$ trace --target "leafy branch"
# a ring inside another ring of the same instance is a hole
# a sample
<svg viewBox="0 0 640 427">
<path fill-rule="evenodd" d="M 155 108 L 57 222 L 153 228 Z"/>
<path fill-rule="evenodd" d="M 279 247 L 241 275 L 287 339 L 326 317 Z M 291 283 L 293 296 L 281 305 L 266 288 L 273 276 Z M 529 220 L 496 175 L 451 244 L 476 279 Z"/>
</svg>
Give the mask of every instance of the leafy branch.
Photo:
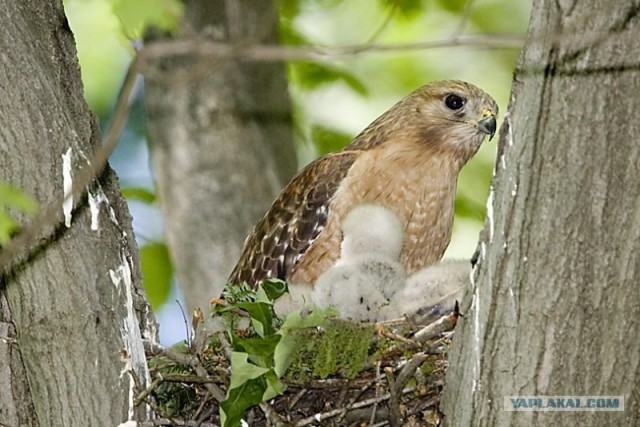
<svg viewBox="0 0 640 427">
<path fill-rule="evenodd" d="M 220 403 L 220 417 L 222 426 L 234 426 L 239 424 L 242 417 L 248 408 L 257 405 L 283 393 L 286 387 L 280 380 L 290 364 L 294 352 L 300 343 L 293 331 L 297 329 L 317 327 L 324 324 L 329 315 L 335 315 L 334 311 L 315 310 L 311 315 L 302 317 L 299 313 L 290 314 L 284 322 L 275 313 L 273 303 L 288 290 L 285 282 L 277 280 L 264 281 L 254 293 L 246 286 L 228 287 L 224 295 L 224 304 L 215 306 L 213 313 L 225 316 L 228 326 L 226 331 L 233 349 L 230 366 L 231 376 L 226 399 Z M 250 323 L 244 328 L 237 328 L 247 319 Z M 247 318 L 240 313 L 247 313 Z"/>
</svg>

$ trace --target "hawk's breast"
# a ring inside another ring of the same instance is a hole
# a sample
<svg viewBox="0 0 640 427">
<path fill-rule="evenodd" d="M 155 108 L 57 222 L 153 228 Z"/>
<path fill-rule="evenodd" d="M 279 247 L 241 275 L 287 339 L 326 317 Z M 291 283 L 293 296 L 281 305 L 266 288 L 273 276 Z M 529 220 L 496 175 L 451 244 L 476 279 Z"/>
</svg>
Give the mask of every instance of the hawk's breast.
<svg viewBox="0 0 640 427">
<path fill-rule="evenodd" d="M 450 241 L 457 172 L 455 164 L 450 164 L 440 156 L 434 156 L 426 150 L 404 151 L 397 150 L 394 145 L 384 146 L 361 152 L 338 188 L 329 204 L 326 226 L 309 247 L 293 270 L 291 283 L 314 283 L 319 276 L 334 265 L 340 254 L 341 235 L 340 222 L 354 206 L 364 203 L 382 204 L 397 214 L 404 226 L 405 234 L 400 260 L 408 275 L 440 260 Z"/>
</svg>

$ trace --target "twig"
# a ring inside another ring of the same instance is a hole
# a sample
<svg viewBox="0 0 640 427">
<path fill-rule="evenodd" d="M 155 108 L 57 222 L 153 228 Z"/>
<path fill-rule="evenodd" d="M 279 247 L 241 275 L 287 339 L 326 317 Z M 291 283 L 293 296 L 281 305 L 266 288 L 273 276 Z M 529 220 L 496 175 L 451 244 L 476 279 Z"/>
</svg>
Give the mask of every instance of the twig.
<svg viewBox="0 0 640 427">
<path fill-rule="evenodd" d="M 154 379 L 150 385 L 140 392 L 136 398 L 134 400 L 134 406 L 139 406 L 150 394 L 150 393 L 162 383 L 163 379 L 159 376 L 158 378 Z"/>
<path fill-rule="evenodd" d="M 414 334 L 413 339 L 419 342 L 424 342 L 434 338 L 447 331 L 454 330 L 457 320 L 458 314 L 454 312 L 448 315 L 442 317 L 436 321 L 428 325 Z"/>
<path fill-rule="evenodd" d="M 316 414 L 315 415 L 298 421 L 295 425 L 295 427 L 302 427 L 314 424 L 327 419 L 335 417 L 342 414 L 343 412 L 347 411 L 347 408 L 340 408 L 325 412 Z M 390 393 L 387 393 L 377 398 L 373 397 L 353 404 L 350 409 L 358 409 L 373 405 L 376 401 L 379 403 L 390 399 Z M 402 395 L 414 392 L 417 388 L 412 386 L 404 389 Z"/>
<path fill-rule="evenodd" d="M 395 382 L 395 388 L 396 392 L 402 389 L 414 374 L 417 368 L 421 366 L 428 357 L 428 355 L 424 353 L 416 353 L 403 367 L 398 376 Z"/>
<path fill-rule="evenodd" d="M 198 407 L 193 416 L 193 418 L 197 420 L 197 423 L 201 423 L 209 417 L 208 413 L 211 412 L 211 409 L 217 409 L 217 406 L 211 405 L 207 411 L 204 411 L 206 404 L 209 403 L 212 398 L 209 396 L 205 396 L 200 403 Z"/>
<path fill-rule="evenodd" d="M 322 380 L 312 380 L 304 386 L 308 389 L 341 389 L 346 387 L 354 389 L 355 388 L 363 388 L 365 390 L 371 385 L 372 379 L 357 379 L 351 380 L 344 378 L 329 378 Z"/>
<path fill-rule="evenodd" d="M 198 427 L 204 425 L 204 421 L 210 418 L 213 414 L 215 412 L 219 409 L 217 405 L 212 405 L 208 410 L 204 411 L 198 419 L 195 425 Z"/>
<path fill-rule="evenodd" d="M 440 400 L 439 396 L 438 396 L 425 400 L 419 405 L 415 407 L 408 411 L 407 415 L 412 415 L 417 414 L 431 408 L 436 408 Z"/>
<path fill-rule="evenodd" d="M 198 426 L 197 422 L 193 421 L 188 421 L 176 420 L 165 418 L 158 418 L 154 420 L 144 421 L 138 421 L 137 424 L 138 427 L 144 427 L 167 426 L 183 426 L 194 427 Z M 200 426 L 203 427 L 220 427 L 212 423 L 201 423 Z"/>
<path fill-rule="evenodd" d="M 195 356 L 185 353 L 178 352 L 170 348 L 164 348 L 160 354 L 180 364 L 190 366 L 194 363 Z"/>
<path fill-rule="evenodd" d="M 346 397 L 349 390 L 347 387 L 345 387 L 341 389 L 338 397 L 336 401 L 337 406 L 341 406 L 343 403 Z"/>
<path fill-rule="evenodd" d="M 152 399 L 147 399 L 149 395 L 162 381 L 157 379 L 152 382 L 146 389 L 142 390 L 141 389 L 141 383 L 138 376 L 133 369 L 128 371 L 133 379 L 135 386 L 136 390 L 141 390 L 139 394 L 134 400 L 134 406 L 136 407 L 145 402 L 152 410 L 155 414 L 161 413 L 160 408 L 156 405 Z M 171 424 L 174 425 L 173 421 L 174 420 L 170 419 Z"/>
<path fill-rule="evenodd" d="M 339 59 L 365 53 L 380 53 L 389 52 L 396 53 L 404 51 L 415 51 L 442 48 L 460 47 L 509 48 L 520 49 L 526 39 L 526 34 L 496 34 L 494 35 L 477 35 L 411 43 L 382 45 L 378 44 L 369 44 L 338 47 L 298 46 L 270 45 L 253 45 L 216 42 L 202 39 L 176 40 L 157 42 L 146 46 L 138 53 L 144 65 L 143 73 L 145 73 L 150 61 L 159 58 L 174 56 L 197 55 L 201 57 L 211 57 L 217 60 L 279 61 L 299 61 Z"/>
<path fill-rule="evenodd" d="M 352 398 L 347 405 L 343 409 L 343 413 L 338 417 L 338 422 L 341 422 L 342 420 L 347 414 L 349 410 L 353 409 L 355 404 L 360 397 L 376 382 L 375 378 L 372 380 L 370 380 L 360 388 L 359 392 L 354 396 Z"/>
<path fill-rule="evenodd" d="M 366 53 L 395 53 L 445 48 L 463 47 L 493 49 L 521 49 L 526 39 L 530 43 L 545 43 L 554 42 L 569 45 L 573 43 L 585 44 L 616 36 L 607 32 L 586 32 L 580 33 L 550 35 L 545 33 L 541 34 L 527 35 L 523 33 L 507 34 L 455 35 L 445 39 L 396 44 L 365 44 L 339 47 L 315 46 L 297 46 L 239 43 L 230 42 L 226 43 L 197 38 L 155 42 L 144 47 L 138 53 L 141 63 L 140 69 L 147 79 L 166 79 L 165 73 L 155 72 L 152 65 L 156 59 L 174 56 L 197 56 L 201 58 L 208 58 L 219 63 L 235 60 L 245 61 L 327 61 L 343 59 Z M 210 62 L 202 65 L 196 74 L 202 77 L 206 75 L 211 66 Z M 193 69 L 186 73 L 181 73 L 176 81 L 193 78 Z M 640 65 L 635 62 L 628 64 L 621 64 L 618 68 L 636 68 Z M 532 69 L 531 72 L 541 72 L 545 70 Z M 624 32 L 620 37 L 629 37 Z"/>
<path fill-rule="evenodd" d="M 262 402 L 259 406 L 262 410 L 269 425 L 276 427 L 286 427 L 290 425 L 284 418 L 280 415 L 266 402 Z"/>
<path fill-rule="evenodd" d="M 376 364 L 376 386 L 375 395 L 377 399 L 380 396 L 381 386 L 381 362 L 378 361 Z M 370 424 L 374 424 L 376 415 L 378 404 L 377 400 L 373 405 L 372 412 L 370 419 Z"/>
<path fill-rule="evenodd" d="M 197 375 L 203 378 L 208 379 L 209 376 L 207 372 L 201 365 L 197 357 L 188 354 L 176 352 L 171 349 L 164 349 L 161 354 L 178 363 L 190 366 L 195 370 Z M 207 389 L 214 399 L 221 403 L 225 398 L 225 393 L 215 384 L 208 382 L 203 382 L 204 387 Z"/>
<path fill-rule="evenodd" d="M 288 407 L 289 412 L 293 410 L 295 406 L 302 397 L 303 397 L 305 393 L 306 395 L 307 389 L 303 388 L 295 395 L 289 404 Z"/>
<path fill-rule="evenodd" d="M 416 341 L 397 334 L 392 333 L 385 330 L 384 330 L 380 333 L 384 336 L 393 340 L 401 342 L 407 345 L 412 348 L 419 348 L 421 347 L 421 343 Z"/>
<path fill-rule="evenodd" d="M 381 328 L 385 329 L 388 327 L 398 326 L 408 324 L 410 323 L 406 317 L 405 317 L 393 319 L 388 320 L 379 322 L 376 323 L 376 330 L 378 330 L 377 326 L 379 325 Z"/>
<path fill-rule="evenodd" d="M 389 407 L 389 420 L 391 427 L 400 427 L 402 422 L 402 417 L 399 407 L 400 403 L 393 373 L 393 368 L 389 367 L 385 367 L 384 371 L 389 387 L 390 392 Z"/>
<path fill-rule="evenodd" d="M 225 394 L 216 384 L 208 383 L 203 383 L 204 387 L 207 389 L 214 399 L 221 403 L 226 398 Z M 197 374 L 203 377 L 207 377 L 208 375 L 206 371 L 198 362 L 194 362 L 198 364 L 192 366 L 196 371 Z"/>
<path fill-rule="evenodd" d="M 220 332 L 216 333 L 218 340 L 224 352 L 225 356 L 227 360 L 231 360 L 232 352 L 233 352 L 233 348 L 226 335 L 227 334 L 221 333 L 223 332 Z"/>
<path fill-rule="evenodd" d="M 179 300 L 175 300 L 180 310 L 183 320 L 185 328 L 186 335 L 186 339 L 188 348 L 192 348 L 191 332 L 190 330 L 189 323 L 188 323 L 185 311 L 182 306 L 182 305 Z"/>
<path fill-rule="evenodd" d="M 170 375 L 163 375 L 162 380 L 166 382 L 196 383 L 200 384 L 211 383 L 215 383 L 218 381 L 214 378 L 208 377 L 204 378 L 200 376 L 176 374 Z"/>
<path fill-rule="evenodd" d="M 137 374 L 133 368 L 127 370 L 127 371 L 131 377 L 134 383 L 136 390 L 142 390 L 142 384 Z M 128 364 L 131 362 L 127 361 Z"/>
</svg>

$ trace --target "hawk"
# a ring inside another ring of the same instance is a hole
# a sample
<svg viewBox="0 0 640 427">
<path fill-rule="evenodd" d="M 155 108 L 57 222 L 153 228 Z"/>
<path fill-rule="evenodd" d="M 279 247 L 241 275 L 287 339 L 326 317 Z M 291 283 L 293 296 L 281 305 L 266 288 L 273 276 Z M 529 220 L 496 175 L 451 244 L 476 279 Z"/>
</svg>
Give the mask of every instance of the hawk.
<svg viewBox="0 0 640 427">
<path fill-rule="evenodd" d="M 456 183 L 460 169 L 477 152 L 486 135 L 492 137 L 496 130 L 497 104 L 488 94 L 474 85 L 462 81 L 448 80 L 433 82 L 418 89 L 400 101 L 374 121 L 341 151 L 321 157 L 308 165 L 285 187 L 265 215 L 251 231 L 245 242 L 243 252 L 229 279 L 231 283 L 247 283 L 253 287 L 266 278 L 277 278 L 289 282 L 291 288 L 300 285 L 312 286 L 320 276 L 334 265 L 340 256 L 342 239 L 341 223 L 354 206 L 365 204 L 377 204 L 388 208 L 400 219 L 404 233 L 399 261 L 408 275 L 440 260 L 451 238 Z"/>
</svg>

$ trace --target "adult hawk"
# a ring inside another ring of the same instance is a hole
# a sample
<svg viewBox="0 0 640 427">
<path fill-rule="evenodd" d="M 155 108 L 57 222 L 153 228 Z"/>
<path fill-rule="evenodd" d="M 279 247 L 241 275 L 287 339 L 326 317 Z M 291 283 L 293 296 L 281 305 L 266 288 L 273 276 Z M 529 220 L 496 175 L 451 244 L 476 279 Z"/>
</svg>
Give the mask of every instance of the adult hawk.
<svg viewBox="0 0 640 427">
<path fill-rule="evenodd" d="M 496 130 L 497 104 L 487 93 L 469 83 L 451 80 L 433 82 L 418 89 L 399 102 L 372 123 L 341 151 L 317 159 L 302 170 L 284 189 L 246 239 L 243 252 L 229 279 L 233 283 L 246 282 L 254 287 L 265 278 L 281 278 L 293 286 L 300 284 L 313 285 L 318 277 L 334 265 L 339 256 L 342 239 L 341 222 L 354 206 L 368 203 L 386 206 L 398 216 L 404 229 L 403 244 L 399 260 L 408 275 L 440 260 L 451 238 L 456 184 L 460 169 L 477 151 L 486 135 L 493 136 Z"/>
</svg>

